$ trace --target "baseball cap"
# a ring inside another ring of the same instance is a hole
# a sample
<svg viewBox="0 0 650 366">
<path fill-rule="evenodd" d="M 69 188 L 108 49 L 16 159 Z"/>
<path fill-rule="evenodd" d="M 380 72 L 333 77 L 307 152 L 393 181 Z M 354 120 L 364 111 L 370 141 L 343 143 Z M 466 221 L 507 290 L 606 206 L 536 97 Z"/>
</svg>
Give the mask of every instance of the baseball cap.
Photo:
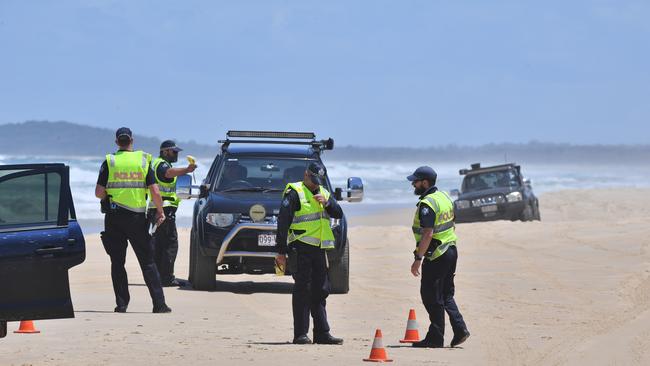
<svg viewBox="0 0 650 366">
<path fill-rule="evenodd" d="M 176 152 L 182 151 L 182 149 L 175 145 L 177 144 L 172 140 L 166 140 L 162 142 L 160 146 L 160 150 L 172 150 Z"/>
<path fill-rule="evenodd" d="M 435 182 L 437 178 L 437 174 L 431 167 L 427 166 L 422 166 L 417 168 L 413 174 L 408 176 L 407 180 L 411 181 L 422 180 L 431 180 L 429 181 Z"/>
<path fill-rule="evenodd" d="M 310 176 L 310 177 L 314 183 L 320 185 L 324 185 L 325 183 L 326 170 L 324 166 L 317 162 L 311 162 L 308 166 L 307 170 Z"/>
<path fill-rule="evenodd" d="M 116 130 L 116 138 L 119 139 L 123 136 L 128 136 L 130 140 L 132 137 L 132 131 L 127 127 L 122 127 Z"/>
</svg>

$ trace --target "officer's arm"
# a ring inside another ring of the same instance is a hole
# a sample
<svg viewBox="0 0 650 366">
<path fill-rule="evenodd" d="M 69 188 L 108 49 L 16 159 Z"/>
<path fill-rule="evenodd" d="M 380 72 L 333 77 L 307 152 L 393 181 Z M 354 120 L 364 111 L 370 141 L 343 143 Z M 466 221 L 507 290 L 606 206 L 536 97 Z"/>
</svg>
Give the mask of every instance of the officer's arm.
<svg viewBox="0 0 650 366">
<path fill-rule="evenodd" d="M 431 208 L 426 205 L 421 204 L 418 213 L 422 230 L 422 236 L 417 248 L 416 251 L 419 256 L 423 256 L 428 251 L 432 238 L 433 234 L 433 230 L 435 223 L 436 214 Z"/>
<path fill-rule="evenodd" d="M 106 189 L 105 187 L 98 184 L 95 189 L 95 196 L 101 200 L 105 199 L 106 197 Z"/>
<path fill-rule="evenodd" d="M 289 228 L 292 222 L 296 211 L 299 210 L 299 201 L 297 193 L 291 189 L 284 195 L 278 216 L 276 242 L 276 249 L 279 254 L 287 254 L 287 240 Z"/>
<path fill-rule="evenodd" d="M 342 209 L 332 194 L 329 199 L 325 208 L 328 214 L 331 218 L 340 219 L 343 217 L 343 213 Z"/>
<path fill-rule="evenodd" d="M 422 237 L 417 247 L 417 252 L 418 256 L 423 257 L 427 251 L 431 242 L 433 234 L 433 228 L 422 228 Z"/>
<path fill-rule="evenodd" d="M 188 165 L 187 167 L 181 168 L 170 168 L 166 170 L 165 174 L 165 178 L 171 179 L 176 177 L 190 173 L 194 171 L 196 167 L 196 165 Z"/>
<path fill-rule="evenodd" d="M 106 161 L 104 161 L 101 166 L 100 169 L 96 186 L 95 191 L 95 196 L 101 200 L 105 199 L 107 194 L 106 193 L 106 187 L 108 180 L 108 167 Z"/>
<path fill-rule="evenodd" d="M 158 185 L 156 184 L 154 172 L 150 167 L 146 176 L 145 181 L 157 210 L 158 216 L 164 216 L 163 211 L 163 203 L 161 195 L 159 189 Z"/>
</svg>

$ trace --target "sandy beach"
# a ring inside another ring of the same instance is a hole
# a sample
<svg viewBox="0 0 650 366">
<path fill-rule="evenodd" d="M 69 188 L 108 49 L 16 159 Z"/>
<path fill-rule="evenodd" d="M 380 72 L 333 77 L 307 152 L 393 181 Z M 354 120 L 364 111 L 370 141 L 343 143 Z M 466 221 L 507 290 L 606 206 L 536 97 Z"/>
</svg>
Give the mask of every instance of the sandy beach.
<svg viewBox="0 0 650 366">
<path fill-rule="evenodd" d="M 130 249 L 127 262 L 132 300 L 127 314 L 113 314 L 114 301 L 109 272 L 109 261 L 96 234 L 86 235 L 87 260 L 70 272 L 72 293 L 77 318 L 36 322 L 41 334 L 29 335 L 10 334 L 0 341 L 0 365 L 291 365 L 359 365 L 368 356 L 375 329 L 381 327 L 389 356 L 402 365 L 430 364 L 439 365 L 650 365 L 650 189 L 612 189 L 548 193 L 541 196 L 542 222 L 490 222 L 458 225 L 459 260 L 456 278 L 456 298 L 472 335 L 462 348 L 416 349 L 401 346 L 398 341 L 403 336 L 409 308 L 416 309 L 421 336 L 429 324 L 419 297 L 419 280 L 409 273 L 414 243 L 410 231 L 411 209 L 354 218 L 351 223 L 351 293 L 331 296 L 328 300 L 328 311 L 333 334 L 345 339 L 344 346 L 296 346 L 288 344 L 292 338 L 291 279 L 272 276 L 232 275 L 218 277 L 218 291 L 201 293 L 187 288 L 167 288 L 165 293 L 173 314 L 151 314 L 151 302 L 133 253 Z M 179 231 L 180 249 L 176 276 L 187 279 L 189 229 Z M 446 345 L 452 339 L 451 329 L 447 326 Z M 19 324 L 9 323 L 11 333 Z"/>
</svg>

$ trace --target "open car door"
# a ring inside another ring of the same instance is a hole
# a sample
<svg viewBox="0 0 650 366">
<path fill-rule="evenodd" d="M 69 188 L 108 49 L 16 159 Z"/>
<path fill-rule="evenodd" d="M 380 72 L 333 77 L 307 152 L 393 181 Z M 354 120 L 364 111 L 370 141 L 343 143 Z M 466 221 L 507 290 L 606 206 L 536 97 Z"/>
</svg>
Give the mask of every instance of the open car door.
<svg viewBox="0 0 650 366">
<path fill-rule="evenodd" d="M 74 318 L 74 314 L 69 288 L 68 269 L 83 262 L 85 258 L 85 243 L 81 229 L 76 220 L 69 182 L 69 167 L 63 164 L 29 164 L 25 165 L 0 165 L 0 337 L 6 334 L 6 321 L 70 318 Z"/>
</svg>

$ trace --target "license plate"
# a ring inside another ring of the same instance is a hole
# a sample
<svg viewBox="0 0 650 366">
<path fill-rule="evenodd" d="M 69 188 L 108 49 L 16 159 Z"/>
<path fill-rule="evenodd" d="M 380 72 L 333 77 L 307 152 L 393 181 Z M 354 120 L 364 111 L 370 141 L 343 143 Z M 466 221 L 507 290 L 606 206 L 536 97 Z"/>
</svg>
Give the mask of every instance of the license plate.
<svg viewBox="0 0 650 366">
<path fill-rule="evenodd" d="M 487 213 L 496 212 L 498 209 L 497 205 L 491 205 L 482 207 L 481 206 L 481 210 L 483 213 Z"/>
<path fill-rule="evenodd" d="M 258 246 L 260 246 L 271 247 L 276 245 L 276 235 L 274 234 L 260 234 L 258 237 Z"/>
</svg>

